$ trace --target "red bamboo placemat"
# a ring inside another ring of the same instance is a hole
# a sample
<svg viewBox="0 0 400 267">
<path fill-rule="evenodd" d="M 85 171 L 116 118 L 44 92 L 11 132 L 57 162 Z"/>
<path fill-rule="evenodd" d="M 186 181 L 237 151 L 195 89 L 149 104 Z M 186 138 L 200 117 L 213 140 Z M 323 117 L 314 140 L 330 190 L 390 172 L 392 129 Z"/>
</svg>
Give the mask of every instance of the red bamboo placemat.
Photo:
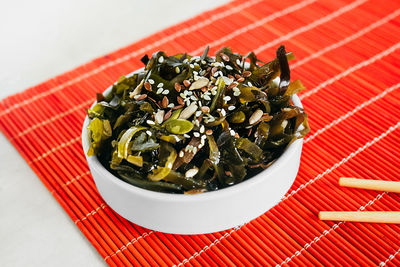
<svg viewBox="0 0 400 267">
<path fill-rule="evenodd" d="M 286 0 L 274 1 L 252 0 L 247 2 L 235 1 L 152 35 L 138 42 L 102 57 L 18 94 L 9 97 L 0 101 L 0 128 L 109 265 L 220 265 L 363 265 L 400 265 L 400 225 L 318 221 L 317 214 L 319 210 L 400 210 L 400 194 L 344 188 L 337 186 L 339 176 L 347 176 L 399 180 L 400 160 L 400 74 L 400 2 L 372 0 L 306 0 L 302 1 Z M 273 58 L 278 45 L 285 44 L 288 51 L 293 51 L 297 58 L 291 65 L 293 79 L 301 79 L 308 89 L 300 95 L 308 114 L 312 130 L 305 140 L 301 166 L 296 182 L 280 203 L 262 216 L 243 226 L 212 234 L 189 236 L 165 234 L 145 229 L 125 220 L 112 211 L 98 194 L 86 163 L 80 141 L 81 126 L 88 106 L 94 101 L 95 92 L 102 91 L 120 76 L 141 67 L 140 57 L 161 49 L 169 53 L 188 51 L 198 55 L 207 44 L 211 44 L 211 53 L 225 44 L 242 53 L 254 50 L 264 61 Z"/>
</svg>

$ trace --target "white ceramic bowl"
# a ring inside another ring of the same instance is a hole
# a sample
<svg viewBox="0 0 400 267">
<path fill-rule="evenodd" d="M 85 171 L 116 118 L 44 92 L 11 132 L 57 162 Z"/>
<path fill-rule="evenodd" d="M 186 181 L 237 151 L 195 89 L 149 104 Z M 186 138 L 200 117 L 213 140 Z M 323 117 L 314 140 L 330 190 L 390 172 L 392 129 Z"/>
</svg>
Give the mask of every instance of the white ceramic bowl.
<svg viewBox="0 0 400 267">
<path fill-rule="evenodd" d="M 283 195 L 287 192 L 293 183 L 299 169 L 303 140 L 299 139 L 290 145 L 285 151 L 270 167 L 256 175 L 236 185 L 216 191 L 193 195 L 162 193 L 146 190 L 127 183 L 110 173 L 99 161 L 96 156 L 86 157 L 92 175 L 99 192 L 107 204 L 121 216 L 134 223 L 150 229 L 167 233 L 180 234 L 201 234 L 224 230 L 241 225 L 261 215 L 278 203 Z M 87 116 L 83 124 L 82 138 L 83 149 L 86 155 L 89 147 L 89 141 L 87 130 L 89 120 Z M 293 101 L 296 106 L 302 107 L 300 100 L 297 96 L 293 96 Z M 104 93 L 110 92 L 111 86 Z"/>
</svg>

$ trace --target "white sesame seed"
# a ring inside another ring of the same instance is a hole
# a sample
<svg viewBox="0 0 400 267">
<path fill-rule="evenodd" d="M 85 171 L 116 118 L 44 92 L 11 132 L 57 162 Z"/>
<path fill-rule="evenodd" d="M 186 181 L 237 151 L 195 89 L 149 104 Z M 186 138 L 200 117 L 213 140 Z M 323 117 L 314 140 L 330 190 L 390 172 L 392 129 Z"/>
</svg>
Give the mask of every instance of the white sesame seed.
<svg viewBox="0 0 400 267">
<path fill-rule="evenodd" d="M 193 177 L 198 173 L 199 169 L 196 167 L 191 169 L 190 168 L 187 172 L 186 170 L 185 176 L 188 177 Z"/>
<path fill-rule="evenodd" d="M 222 78 L 224 75 L 222 71 L 218 71 L 219 74 Z"/>
<path fill-rule="evenodd" d="M 233 81 L 233 79 L 231 79 L 225 76 L 222 76 L 222 77 L 224 81 L 225 85 L 229 86 Z"/>
<path fill-rule="evenodd" d="M 183 157 L 184 155 L 184 151 L 180 151 L 179 156 L 179 157 Z"/>
<path fill-rule="evenodd" d="M 160 56 L 158 60 L 159 63 L 163 63 L 164 61 L 164 57 L 162 56 Z"/>
<path fill-rule="evenodd" d="M 148 120 L 145 122 L 149 125 L 155 125 L 155 122 L 151 120 Z"/>
<path fill-rule="evenodd" d="M 163 91 L 162 94 L 166 95 L 169 94 L 169 90 L 167 89 Z"/>
<path fill-rule="evenodd" d="M 159 88 L 163 87 L 164 84 L 162 82 L 158 84 L 157 87 Z"/>
<path fill-rule="evenodd" d="M 201 126 L 199 131 L 201 132 L 199 133 L 204 133 L 205 132 L 205 128 L 203 124 L 202 126 Z"/>
<path fill-rule="evenodd" d="M 201 140 L 201 142 L 198 146 L 199 150 L 200 149 L 204 146 L 204 140 Z"/>
<path fill-rule="evenodd" d="M 221 112 L 222 116 L 226 116 L 226 111 L 223 109 L 221 109 Z"/>
<path fill-rule="evenodd" d="M 196 111 L 195 116 L 198 117 L 202 114 L 202 113 L 201 109 L 200 111 Z"/>
<path fill-rule="evenodd" d="M 189 98 L 194 101 L 199 100 L 193 95 Z"/>
<path fill-rule="evenodd" d="M 197 132 L 193 132 L 193 135 L 196 137 L 200 137 L 200 134 Z"/>
<path fill-rule="evenodd" d="M 203 97 L 204 99 L 210 101 L 211 99 L 206 93 Z"/>
<path fill-rule="evenodd" d="M 198 106 L 201 107 L 202 107 L 202 105 L 201 101 L 198 101 Z"/>
<path fill-rule="evenodd" d="M 230 130 L 231 137 L 232 136 L 236 135 L 235 134 L 235 131 L 234 130 Z"/>
<path fill-rule="evenodd" d="M 188 146 L 186 146 L 184 150 L 186 151 L 184 152 L 188 152 L 190 148 L 189 144 Z"/>
<path fill-rule="evenodd" d="M 233 70 L 233 69 L 230 65 L 226 65 L 225 69 L 226 68 L 228 70 Z"/>
<path fill-rule="evenodd" d="M 199 121 L 197 120 L 195 120 L 194 124 L 198 127 L 199 127 Z"/>
<path fill-rule="evenodd" d="M 235 96 L 239 96 L 240 95 L 240 91 L 236 91 L 232 94 Z"/>
<path fill-rule="evenodd" d="M 189 62 L 188 58 L 187 60 L 186 58 L 183 62 L 184 64 L 185 62 L 185 64 Z"/>
<path fill-rule="evenodd" d="M 163 88 L 159 88 L 156 93 L 157 94 L 161 94 L 162 93 L 164 89 Z"/>
<path fill-rule="evenodd" d="M 167 107 L 172 108 L 176 105 L 174 103 L 170 103 Z"/>
<path fill-rule="evenodd" d="M 214 95 L 216 95 L 217 91 L 215 90 L 211 90 L 211 94 Z"/>
<path fill-rule="evenodd" d="M 154 84 L 154 80 L 152 79 L 148 79 L 148 81 L 150 84 Z"/>
<path fill-rule="evenodd" d="M 219 73 L 217 72 L 215 72 L 213 76 L 214 77 L 218 77 Z"/>
<path fill-rule="evenodd" d="M 241 65 L 241 61 L 238 59 L 237 58 L 236 63 L 237 65 Z"/>
<path fill-rule="evenodd" d="M 207 70 L 202 70 L 202 72 L 201 70 L 199 74 L 202 76 L 204 76 L 204 75 L 206 71 Z"/>
<path fill-rule="evenodd" d="M 257 109 L 250 117 L 249 120 L 249 124 L 251 125 L 257 123 L 261 118 L 263 114 L 263 111 L 261 109 Z"/>
<path fill-rule="evenodd" d="M 229 110 L 231 111 L 235 109 L 236 107 L 232 105 L 233 106 L 229 106 L 228 109 Z"/>
<path fill-rule="evenodd" d="M 188 65 L 191 67 L 189 68 L 194 68 L 194 65 L 192 64 Z"/>
<path fill-rule="evenodd" d="M 197 71 L 193 71 L 194 76 L 195 75 L 198 75 L 198 72 Z"/>
<path fill-rule="evenodd" d="M 205 60 L 202 60 L 201 62 L 203 65 L 207 63 Z"/>
<path fill-rule="evenodd" d="M 213 116 L 211 116 L 208 118 L 208 122 L 212 122 L 216 120 L 215 119 Z"/>
<path fill-rule="evenodd" d="M 185 133 L 183 136 L 186 138 L 190 138 L 190 135 L 189 135 Z"/>
<path fill-rule="evenodd" d="M 191 91 L 184 91 L 188 93 L 185 93 L 189 96 L 193 94 L 193 92 Z"/>
<path fill-rule="evenodd" d="M 160 124 L 164 121 L 163 120 L 165 112 L 164 110 L 160 110 L 160 109 L 154 114 L 154 118 L 157 123 Z"/>
<path fill-rule="evenodd" d="M 227 102 L 231 100 L 231 97 L 229 96 L 225 96 L 223 99 Z"/>
<path fill-rule="evenodd" d="M 194 154 L 196 154 L 198 149 L 197 147 L 193 147 L 192 152 Z"/>
<path fill-rule="evenodd" d="M 152 136 L 152 132 L 148 130 L 146 132 L 147 135 Z"/>
<path fill-rule="evenodd" d="M 251 82 L 248 82 L 248 86 L 251 86 L 249 87 L 253 86 Z"/>
<path fill-rule="evenodd" d="M 240 89 L 237 87 L 235 87 L 234 86 L 233 91 L 237 92 L 238 90 L 240 93 Z"/>
<path fill-rule="evenodd" d="M 201 138 L 203 140 L 205 140 L 207 138 L 206 135 L 202 135 Z"/>
</svg>

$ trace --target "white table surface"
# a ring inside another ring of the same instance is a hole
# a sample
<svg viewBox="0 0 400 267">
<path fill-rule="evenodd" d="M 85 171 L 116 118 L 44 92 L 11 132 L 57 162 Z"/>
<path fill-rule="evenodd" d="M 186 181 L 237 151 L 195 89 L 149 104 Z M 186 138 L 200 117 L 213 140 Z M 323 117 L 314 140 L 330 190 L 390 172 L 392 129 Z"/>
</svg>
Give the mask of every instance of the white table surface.
<svg viewBox="0 0 400 267">
<path fill-rule="evenodd" d="M 15 1 L 0 1 L 0 99 L 32 86 L 71 69 L 92 59 L 131 43 L 156 31 L 184 20 L 206 10 L 227 2 L 227 0 L 158 0 L 134 1 L 130 0 L 106 1 L 93 0 L 81 1 L 77 0 L 59 1 L 33 1 L 13 0 Z M 0 266 L 105 266 L 104 261 L 86 238 L 75 225 L 23 159 L 1 133 L 0 136 Z"/>
</svg>

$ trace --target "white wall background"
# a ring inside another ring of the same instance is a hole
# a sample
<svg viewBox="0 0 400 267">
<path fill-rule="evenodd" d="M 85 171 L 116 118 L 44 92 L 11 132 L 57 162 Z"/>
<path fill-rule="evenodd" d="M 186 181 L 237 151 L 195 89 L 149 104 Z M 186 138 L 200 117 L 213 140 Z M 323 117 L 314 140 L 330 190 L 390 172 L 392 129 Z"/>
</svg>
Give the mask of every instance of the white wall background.
<svg viewBox="0 0 400 267">
<path fill-rule="evenodd" d="M 0 99 L 37 84 L 47 79 L 71 69 L 92 59 L 131 43 L 156 31 L 191 17 L 203 11 L 224 4 L 227 0 L 149 0 L 141 1 L 115 0 L 111 1 L 77 0 L 54 1 L 48 0 L 25 1 L 21 0 L 2 0 L 0 4 Z M 103 260 L 20 156 L 2 134 L 0 134 L 0 266 L 100 266 L 105 265 Z"/>
</svg>

